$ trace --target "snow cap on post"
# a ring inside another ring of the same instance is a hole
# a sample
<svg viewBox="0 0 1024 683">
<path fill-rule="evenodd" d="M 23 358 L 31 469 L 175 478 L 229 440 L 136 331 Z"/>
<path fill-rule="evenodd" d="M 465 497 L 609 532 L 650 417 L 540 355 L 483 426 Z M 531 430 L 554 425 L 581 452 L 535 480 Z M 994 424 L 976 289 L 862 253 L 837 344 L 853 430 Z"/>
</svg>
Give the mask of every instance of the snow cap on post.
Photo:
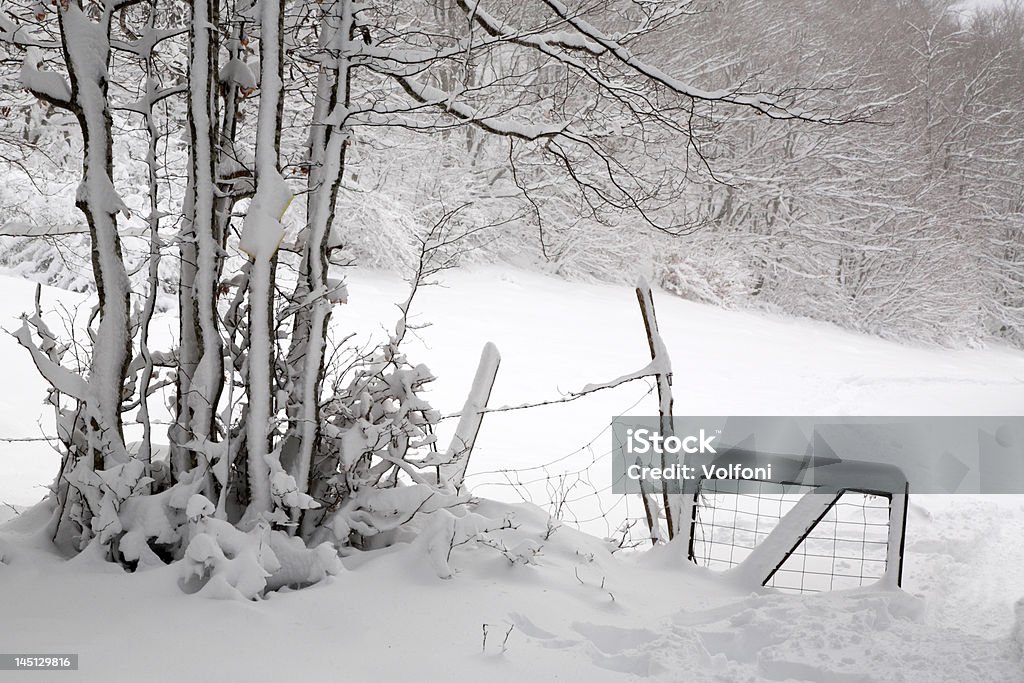
<svg viewBox="0 0 1024 683">
<path fill-rule="evenodd" d="M 280 220 L 294 196 L 286 182 L 278 171 L 268 171 L 259 181 L 257 191 L 249 206 L 244 222 L 239 248 L 254 259 L 269 259 L 278 248 L 284 236 L 284 228 Z"/>
</svg>

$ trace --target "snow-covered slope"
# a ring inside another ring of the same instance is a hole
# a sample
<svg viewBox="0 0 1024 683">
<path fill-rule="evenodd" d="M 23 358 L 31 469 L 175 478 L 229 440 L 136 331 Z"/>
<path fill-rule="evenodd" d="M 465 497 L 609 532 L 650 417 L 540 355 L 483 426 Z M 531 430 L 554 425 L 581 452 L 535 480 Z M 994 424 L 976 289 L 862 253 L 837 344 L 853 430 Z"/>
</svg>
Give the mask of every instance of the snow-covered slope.
<svg viewBox="0 0 1024 683">
<path fill-rule="evenodd" d="M 349 570 L 321 585 L 251 604 L 186 597 L 178 590 L 176 567 L 129 575 L 90 556 L 59 561 L 35 533 L 46 510 L 26 511 L 0 531 L 0 642 L 5 652 L 79 652 L 82 680 L 253 680 L 450 681 L 576 680 L 906 682 L 1024 681 L 1020 644 L 1012 640 L 1014 599 L 1024 596 L 1024 502 L 1012 497 L 966 499 L 917 498 L 910 515 L 904 593 L 865 591 L 808 597 L 764 593 L 739 594 L 683 561 L 675 549 L 611 556 L 605 543 L 565 526 L 549 536 L 545 512 L 529 505 L 483 501 L 476 511 L 499 527 L 509 517 L 517 528 L 497 532 L 505 548 L 540 547 L 533 564 L 511 563 L 496 549 L 467 543 L 450 554 L 455 578 L 439 580 L 431 532 L 418 542 L 346 559 Z M 823 324 L 700 306 L 655 293 L 659 321 L 674 362 L 677 413 L 703 414 L 1015 414 L 1024 406 L 1024 354 L 998 349 L 956 352 L 908 347 L 843 332 Z M 503 355 L 491 406 L 547 399 L 640 368 L 649 358 L 633 292 L 624 287 L 570 283 L 534 274 L 492 268 L 447 273 L 444 287 L 426 288 L 417 296 L 417 320 L 431 325 L 417 331 L 407 351 L 414 361 L 425 361 L 439 377 L 432 399 L 445 413 L 459 410 L 484 341 L 495 341 Z M 640 384 L 545 408 L 488 414 L 472 458 L 470 483 L 478 495 L 513 501 L 523 492 L 544 504 L 545 484 L 522 490 L 493 484 L 506 478 L 489 470 L 533 468 L 570 456 L 540 472 L 576 471 L 591 463 L 593 490 L 608 480 L 604 436 L 587 446 L 615 414 L 654 412 L 654 400 Z M 9 337 L 0 337 L 6 382 L 0 393 L 0 437 L 35 436 L 43 389 L 25 355 Z M 336 310 L 334 333 L 379 334 L 398 314 L 384 305 L 402 298 L 405 286 L 394 276 L 358 271 L 350 274 L 350 303 Z M 56 457 L 43 443 L 0 443 L 0 500 L 31 504 L 55 471 Z M 4 278 L 0 314 L 9 330 L 14 315 L 30 306 L 33 284 Z M 585 496 L 571 506 L 579 518 L 620 499 L 607 493 Z M 623 510 L 617 508 L 584 526 L 597 534 Z M 172 641 L 179 655 L 169 661 L 148 644 Z M 73 305 L 76 296 L 48 290 L 43 300 Z M 36 673 L 32 680 L 69 680 L 69 673 Z M 167 336 L 176 324 L 169 317 L 156 325 Z"/>
<path fill-rule="evenodd" d="M 902 415 L 969 414 L 1017 414 L 1024 405 L 1024 353 L 999 348 L 961 351 L 910 347 L 847 332 L 822 323 L 749 312 L 728 311 L 656 293 L 657 315 L 674 364 L 677 414 Z M 425 362 L 438 377 L 430 399 L 444 412 L 458 412 L 469 388 L 483 344 L 494 340 L 503 356 L 490 406 L 512 405 L 557 398 L 588 383 L 610 379 L 644 366 L 650 358 L 633 290 L 622 286 L 573 283 L 537 274 L 495 267 L 445 273 L 442 286 L 422 288 L 413 306 L 413 321 L 429 325 L 410 334 L 407 350 L 413 360 Z M 601 431 L 614 414 L 654 414 L 657 406 L 646 385 L 637 383 L 578 401 L 522 412 L 488 414 L 471 465 L 477 471 L 538 465 L 576 450 Z M 48 412 L 41 406 L 44 388 L 27 355 L 9 335 L 0 335 L 6 391 L 0 392 L 0 437 L 35 437 L 47 432 Z M 332 330 L 337 337 L 356 330 L 361 341 L 392 327 L 399 314 L 393 304 L 406 296 L 406 284 L 389 273 L 349 271 L 349 304 L 336 309 Z M 43 443 L 0 443 L 0 500 L 23 504 L 35 502 L 55 471 L 56 455 Z M 19 314 L 31 309 L 35 283 L 0 277 L 0 326 L 11 330 Z M 79 295 L 44 287 L 43 308 L 72 307 L 85 299 Z M 171 316 L 157 316 L 153 336 L 168 339 L 178 324 Z"/>
</svg>

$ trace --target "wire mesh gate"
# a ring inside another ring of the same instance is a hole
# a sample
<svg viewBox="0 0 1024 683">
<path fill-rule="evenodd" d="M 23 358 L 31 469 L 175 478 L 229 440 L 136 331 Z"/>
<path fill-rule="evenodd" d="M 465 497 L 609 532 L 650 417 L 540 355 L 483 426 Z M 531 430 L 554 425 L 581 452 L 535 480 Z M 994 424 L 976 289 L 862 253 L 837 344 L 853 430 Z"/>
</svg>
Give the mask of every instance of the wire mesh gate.
<svg viewBox="0 0 1024 683">
<path fill-rule="evenodd" d="M 781 561 L 762 583 L 787 592 L 805 593 L 853 588 L 876 582 L 885 576 L 892 542 L 892 493 L 847 489 L 831 494 L 815 493 L 815 486 L 746 480 L 702 479 L 696 493 L 691 532 L 691 559 L 699 565 L 718 571 L 728 570 L 742 563 L 805 495 L 832 495 L 833 499 L 827 508 L 802 535 L 795 539 Z M 898 536 L 902 547 L 903 520 L 899 519 Z"/>
<path fill-rule="evenodd" d="M 697 483 L 690 529 L 690 559 L 697 564 L 718 571 L 733 569 L 747 560 L 806 496 L 818 497 L 820 512 L 797 527 L 798 531 L 776 543 L 777 555 L 767 563 L 761 557 L 761 584 L 787 592 L 808 593 L 855 588 L 878 582 L 891 573 L 897 586 L 901 578 L 907 490 L 905 480 L 885 489 L 859 488 L 852 484 L 835 487 L 765 481 L 704 478 Z"/>
</svg>

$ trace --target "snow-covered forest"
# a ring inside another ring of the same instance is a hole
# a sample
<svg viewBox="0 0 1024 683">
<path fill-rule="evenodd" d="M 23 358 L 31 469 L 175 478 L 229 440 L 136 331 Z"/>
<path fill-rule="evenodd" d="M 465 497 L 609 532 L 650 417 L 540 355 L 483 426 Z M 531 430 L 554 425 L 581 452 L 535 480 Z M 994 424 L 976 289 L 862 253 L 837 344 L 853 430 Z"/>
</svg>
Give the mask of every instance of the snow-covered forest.
<svg viewBox="0 0 1024 683">
<path fill-rule="evenodd" d="M 92 596 L 46 639 L 37 628 L 0 630 L 0 651 L 43 652 L 109 652 L 87 636 L 90 601 L 125 591 L 187 630 L 197 611 L 251 657 L 240 615 L 333 628 L 329 614 L 351 609 L 387 622 L 423 596 L 429 618 L 411 618 L 408 628 L 428 632 L 465 585 L 466 599 L 449 614 L 452 629 L 475 627 L 472 661 L 451 650 L 457 676 L 502 680 L 571 676 L 582 659 L 595 679 L 635 676 L 681 680 L 677 667 L 700 665 L 692 680 L 1024 680 L 1024 608 L 1021 575 L 993 571 L 1006 537 L 1020 531 L 1020 500 L 898 503 L 923 540 L 910 539 L 906 576 L 919 582 L 785 601 L 764 579 L 754 596 L 692 564 L 697 495 L 612 496 L 592 438 L 616 414 L 654 412 L 671 433 L 672 414 L 1015 414 L 1024 395 L 1024 4 L 974 6 L 939 0 L 708 0 L 603 2 L 438 0 L 6 0 L 0 15 L 0 259 L 8 387 L 0 391 L 0 475 L 11 472 L 0 531 L 0 596 L 22 617 L 49 600 L 74 602 L 75 588 L 46 589 L 63 576 Z M 267 681 L 286 674 L 283 650 L 311 653 L 325 642 L 319 635 L 298 646 L 274 629 L 280 663 L 232 668 L 199 638 L 184 638 L 198 658 L 160 674 L 177 681 L 198 667 Z M 745 625 L 787 622 L 793 639 L 811 639 L 829 623 L 845 623 L 833 656 L 821 642 L 791 649 Z M 935 600 L 947 578 L 974 595 L 979 614 L 953 634 L 956 604 Z M 357 680 L 404 680 L 416 672 L 409 662 L 351 668 Z M 674 615 L 640 587 L 669 591 L 677 579 L 692 591 Z M 257 611 L 191 607 L 183 593 L 236 601 Z M 415 638 L 406 629 L 396 641 L 360 644 L 375 659 Z M 93 675 L 128 679 L 143 663 L 133 654 L 128 671 L 92 664 Z M 894 662 L 917 658 L 920 677 L 899 678 Z M 428 636 L 411 648 L 415 658 L 438 661 Z M 904 658 L 884 633 L 891 630 L 918 650 Z M 937 669 L 936 652 L 957 652 L 958 666 Z M 308 662 L 293 671 L 311 676 L 334 670 Z M 528 583 L 559 595 L 549 606 Z M 675 654 L 654 656 L 645 640 Z"/>
<path fill-rule="evenodd" d="M 588 26 L 574 26 L 559 4 L 462 6 L 454 0 L 398 8 L 367 3 L 332 18 L 329 3 L 288 3 L 281 9 L 281 110 L 279 167 L 295 200 L 282 220 L 287 234 L 280 260 L 303 258 L 297 232 L 309 224 L 318 164 L 310 131 L 334 125 L 345 137 L 329 240 L 331 262 L 414 269 L 424 238 L 459 237 L 461 260 L 518 263 L 573 279 L 633 282 L 639 270 L 684 297 L 734 307 L 761 307 L 828 321 L 874 334 L 958 345 L 996 338 L 1021 343 L 1021 132 L 1022 12 L 1012 4 L 971 13 L 948 2 L 712 1 L 579 5 Z M 159 234 L 175 235 L 186 213 L 189 153 L 200 138 L 210 137 L 225 239 L 233 245 L 253 185 L 260 82 L 261 17 L 244 3 L 209 8 L 218 23 L 203 64 L 189 51 L 188 7 L 138 1 L 110 11 L 106 98 L 111 130 L 112 180 L 125 210 L 118 217 L 124 262 L 137 277 L 136 296 L 143 298 L 154 206 Z M 56 4 L 10 3 L 5 22 L 2 149 L 7 178 L 0 195 L 4 263 L 51 284 L 83 290 L 92 286 L 88 251 L 84 220 L 73 204 L 83 140 L 75 114 L 54 97 L 72 85 L 60 46 Z M 337 105 L 316 104 L 324 63 L 343 55 Z M 190 139 L 188 116 L 199 109 L 189 85 L 209 88 L 210 129 Z M 177 259 L 172 239 L 163 238 L 162 290 L 173 296 Z M 329 43 L 343 20 L 354 32 L 343 46 Z M 601 36 L 621 41 L 629 60 L 600 44 Z M 848 125 L 808 125 L 793 118 L 823 119 Z M 688 99 L 690 86 L 713 97 Z M 758 102 L 759 106 L 730 106 L 729 100 Z M 157 162 L 151 178 L 148 162 L 151 146 Z M 85 6 L 98 19 L 102 5 Z"/>
</svg>

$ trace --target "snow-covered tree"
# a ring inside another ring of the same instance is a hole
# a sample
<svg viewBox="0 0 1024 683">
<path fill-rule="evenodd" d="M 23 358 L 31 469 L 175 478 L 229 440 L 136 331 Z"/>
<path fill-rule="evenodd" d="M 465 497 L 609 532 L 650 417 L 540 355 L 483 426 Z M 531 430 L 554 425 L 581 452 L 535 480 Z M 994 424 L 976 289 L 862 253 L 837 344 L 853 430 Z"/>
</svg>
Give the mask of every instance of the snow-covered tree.
<svg viewBox="0 0 1024 683">
<path fill-rule="evenodd" d="M 72 366 L 67 344 L 48 328 L 39 309 L 16 333 L 50 386 L 65 457 L 54 488 L 54 539 L 69 553 L 92 543 L 124 565 L 183 559 L 186 587 L 253 596 L 278 586 L 309 583 L 337 570 L 336 548 L 380 544 L 416 516 L 464 504 L 457 447 L 438 449 L 433 433 L 439 416 L 420 395 L 433 375 L 401 353 L 410 301 L 387 344 L 342 363 L 330 363 L 328 332 L 332 312 L 348 295 L 330 267 L 345 256 L 339 234 L 373 235 L 388 229 L 373 220 L 387 210 L 388 170 L 380 162 L 429 163 L 440 172 L 427 191 L 410 196 L 411 260 L 419 264 L 412 288 L 450 260 L 452 245 L 478 239 L 482 229 L 530 219 L 542 252 L 568 239 L 580 217 L 600 223 L 638 221 L 654 232 L 678 234 L 694 227 L 680 204 L 692 175 L 706 166 L 704 152 L 720 109 L 811 126 L 846 123 L 865 114 L 814 88 L 775 94 L 743 80 L 702 88 L 696 69 L 685 79 L 655 65 L 647 46 L 656 33 L 687 19 L 687 3 L 572 5 L 546 0 L 533 4 L 431 0 L 405 5 L 347 0 L 260 0 L 256 2 L 108 0 L 59 0 L 50 6 L 14 6 L 0 21 L 5 49 L 21 57 L 20 84 L 42 102 L 73 115 L 84 153 L 76 205 L 88 224 L 97 307 L 86 322 L 88 362 Z M 173 349 L 153 350 L 148 336 L 168 250 L 176 255 L 180 334 Z M 133 212 L 123 197 L 139 196 L 148 269 L 133 281 L 121 246 Z M 174 384 L 168 454 L 158 453 L 153 413 L 162 387 Z M 127 444 L 123 429 L 130 415 L 144 424 L 142 444 Z"/>
</svg>

